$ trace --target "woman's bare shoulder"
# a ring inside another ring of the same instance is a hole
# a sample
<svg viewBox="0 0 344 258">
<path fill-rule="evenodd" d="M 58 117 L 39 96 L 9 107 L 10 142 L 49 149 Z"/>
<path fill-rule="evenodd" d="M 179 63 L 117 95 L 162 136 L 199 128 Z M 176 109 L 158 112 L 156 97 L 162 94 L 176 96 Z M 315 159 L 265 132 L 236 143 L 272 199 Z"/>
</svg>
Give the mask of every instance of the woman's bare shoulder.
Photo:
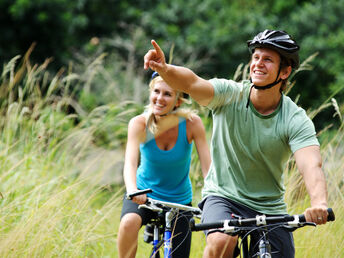
<svg viewBox="0 0 344 258">
<path fill-rule="evenodd" d="M 136 130 L 140 130 L 144 131 L 146 127 L 146 119 L 144 115 L 145 114 L 141 114 L 139 115 L 138 115 L 130 119 L 128 127 L 131 128 L 135 128 Z"/>
</svg>

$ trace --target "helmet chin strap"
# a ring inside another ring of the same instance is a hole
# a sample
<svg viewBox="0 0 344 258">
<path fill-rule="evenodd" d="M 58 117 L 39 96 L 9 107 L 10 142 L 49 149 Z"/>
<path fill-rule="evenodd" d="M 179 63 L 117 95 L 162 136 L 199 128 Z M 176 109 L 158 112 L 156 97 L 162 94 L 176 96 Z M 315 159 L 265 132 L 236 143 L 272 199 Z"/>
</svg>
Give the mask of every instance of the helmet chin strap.
<svg viewBox="0 0 344 258">
<path fill-rule="evenodd" d="M 281 65 L 280 63 L 278 72 L 275 82 L 269 84 L 264 86 L 260 86 L 254 85 L 251 78 L 250 79 L 251 85 L 249 93 L 248 98 L 246 105 L 246 109 L 248 108 L 250 101 L 250 95 L 253 87 L 254 88 L 258 90 L 263 90 L 271 88 L 276 85 L 280 83 L 282 80 L 280 77 L 278 80 L 278 78 L 280 74 L 281 69 Z"/>
<path fill-rule="evenodd" d="M 276 85 L 282 81 L 281 77 L 280 79 L 279 79 L 272 83 L 264 86 L 257 86 L 253 84 L 252 85 L 255 89 L 259 90 L 263 90 L 271 88 Z M 250 80 L 252 83 L 251 79 Z"/>
<path fill-rule="evenodd" d="M 280 83 L 282 81 L 281 77 L 279 80 L 278 78 L 280 74 L 281 69 L 281 65 L 280 64 L 277 76 L 275 82 L 269 84 L 264 86 L 259 86 L 255 85 L 252 83 L 252 79 L 250 77 L 250 82 L 251 82 L 253 87 L 258 90 L 263 90 L 271 88 L 276 85 Z"/>
</svg>

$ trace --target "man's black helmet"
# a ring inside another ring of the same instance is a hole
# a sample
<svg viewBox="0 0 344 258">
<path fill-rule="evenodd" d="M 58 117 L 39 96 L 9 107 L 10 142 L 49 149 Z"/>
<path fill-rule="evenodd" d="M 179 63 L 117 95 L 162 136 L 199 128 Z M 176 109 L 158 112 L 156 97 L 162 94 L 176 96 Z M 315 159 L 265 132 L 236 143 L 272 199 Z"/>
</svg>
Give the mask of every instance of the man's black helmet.
<svg viewBox="0 0 344 258">
<path fill-rule="evenodd" d="M 252 54 L 255 48 L 259 47 L 268 48 L 272 49 L 276 51 L 282 56 L 288 60 L 293 68 L 298 68 L 299 64 L 299 57 L 298 52 L 300 47 L 297 44 L 285 31 L 277 30 L 266 30 L 261 32 L 255 36 L 252 40 L 247 41 L 248 47 Z"/>
</svg>

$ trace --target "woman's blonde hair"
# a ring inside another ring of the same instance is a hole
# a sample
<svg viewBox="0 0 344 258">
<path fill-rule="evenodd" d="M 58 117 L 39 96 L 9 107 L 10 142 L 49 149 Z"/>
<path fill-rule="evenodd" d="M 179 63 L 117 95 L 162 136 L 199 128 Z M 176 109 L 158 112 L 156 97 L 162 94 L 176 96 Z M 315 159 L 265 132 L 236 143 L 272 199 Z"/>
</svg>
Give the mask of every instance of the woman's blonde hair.
<svg viewBox="0 0 344 258">
<path fill-rule="evenodd" d="M 175 106 L 172 111 L 167 114 L 168 115 L 172 115 L 172 114 L 179 117 L 183 117 L 189 120 L 192 120 L 192 116 L 197 113 L 196 111 L 188 108 L 180 108 L 180 106 L 184 103 L 190 104 L 192 102 L 184 97 L 183 93 L 179 92 L 176 92 L 176 99 L 175 103 L 177 103 L 179 99 L 180 103 L 181 101 L 181 105 L 178 107 Z M 155 134 L 157 131 L 157 122 L 153 113 L 152 106 L 150 102 L 145 108 L 146 127 L 150 130 L 151 133 Z M 156 84 L 160 82 L 164 82 L 164 81 L 161 76 L 157 76 L 153 79 L 152 79 L 149 85 L 150 93 L 151 94 L 154 88 L 155 84 Z"/>
</svg>

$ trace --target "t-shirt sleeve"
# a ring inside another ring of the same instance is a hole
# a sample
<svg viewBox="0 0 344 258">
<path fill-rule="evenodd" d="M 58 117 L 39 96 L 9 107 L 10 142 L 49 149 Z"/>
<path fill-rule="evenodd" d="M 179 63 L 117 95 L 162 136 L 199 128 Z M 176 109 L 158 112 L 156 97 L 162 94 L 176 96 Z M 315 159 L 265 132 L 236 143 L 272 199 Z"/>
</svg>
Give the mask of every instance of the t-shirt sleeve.
<svg viewBox="0 0 344 258">
<path fill-rule="evenodd" d="M 207 107 L 212 110 L 216 109 L 218 107 L 224 106 L 230 103 L 233 98 L 233 96 L 235 92 L 236 87 L 235 86 L 235 82 L 230 80 L 214 78 L 215 79 L 210 79 L 209 82 L 213 85 L 214 89 L 214 96 L 212 100 L 208 105 Z"/>
<path fill-rule="evenodd" d="M 298 150 L 302 148 L 314 145 L 320 145 L 316 136 L 315 128 L 313 123 L 304 110 L 300 108 L 293 117 L 289 125 L 290 134 L 289 140 L 289 144 L 292 152 L 294 153 Z"/>
</svg>

